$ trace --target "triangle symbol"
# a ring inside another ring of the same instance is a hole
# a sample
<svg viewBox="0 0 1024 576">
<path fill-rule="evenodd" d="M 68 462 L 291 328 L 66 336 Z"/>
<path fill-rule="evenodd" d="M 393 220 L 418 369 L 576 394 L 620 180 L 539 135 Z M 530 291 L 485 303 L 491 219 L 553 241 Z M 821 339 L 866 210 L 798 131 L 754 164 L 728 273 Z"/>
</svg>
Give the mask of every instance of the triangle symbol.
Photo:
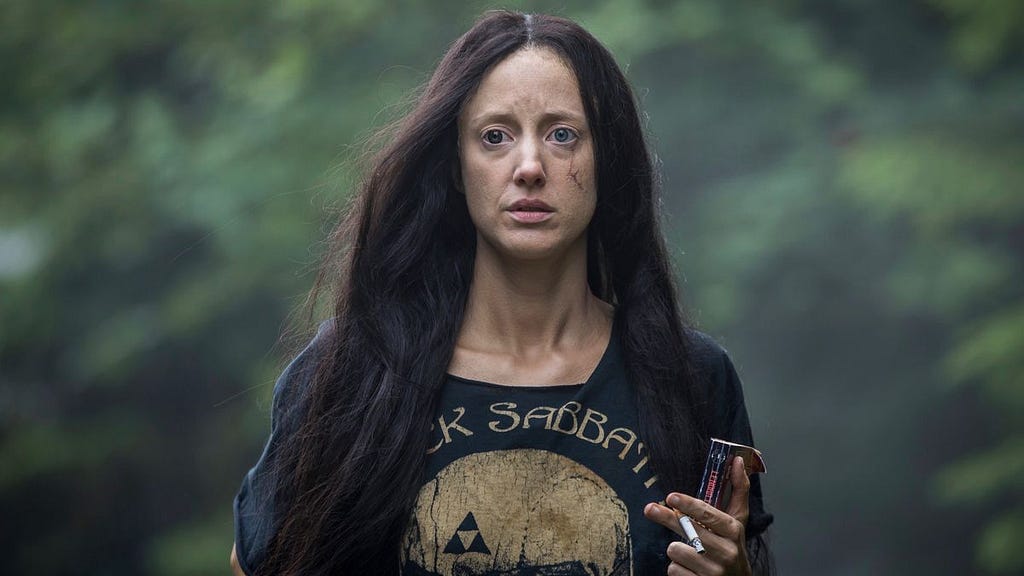
<svg viewBox="0 0 1024 576">
<path fill-rule="evenodd" d="M 444 553 L 457 554 L 461 554 L 467 552 L 458 532 L 456 532 L 449 541 L 443 551 Z"/>
<path fill-rule="evenodd" d="M 472 552 L 478 552 L 490 555 L 491 552 L 485 543 L 481 535 L 478 530 L 475 538 L 474 538 L 467 551 Z"/>
<path fill-rule="evenodd" d="M 464 519 L 457 529 L 459 531 L 465 531 L 478 530 L 478 526 L 472 512 L 469 512 Z"/>
<path fill-rule="evenodd" d="M 472 512 L 469 512 L 466 516 L 442 552 L 450 554 L 463 554 L 467 552 L 475 552 L 489 555 L 492 553 L 484 541 Z"/>
<path fill-rule="evenodd" d="M 473 540 L 473 537 L 479 535 L 479 531 L 475 530 L 467 531 L 460 531 L 462 530 L 456 532 L 460 539 L 464 549 L 468 550 L 468 548 Z"/>
</svg>

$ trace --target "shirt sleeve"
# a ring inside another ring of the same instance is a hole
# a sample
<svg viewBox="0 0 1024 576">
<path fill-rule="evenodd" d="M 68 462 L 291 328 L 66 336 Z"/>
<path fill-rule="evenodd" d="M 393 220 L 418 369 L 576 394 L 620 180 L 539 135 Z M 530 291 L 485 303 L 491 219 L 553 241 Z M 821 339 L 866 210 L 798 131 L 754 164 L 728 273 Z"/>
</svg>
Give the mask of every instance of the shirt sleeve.
<svg viewBox="0 0 1024 576">
<path fill-rule="evenodd" d="M 744 399 L 741 380 L 727 352 L 705 335 L 701 334 L 698 337 L 697 362 L 706 372 L 710 388 L 708 398 L 710 405 L 709 431 L 711 436 L 720 439 L 756 447 L 754 440 Z M 749 514 L 746 530 L 747 540 L 760 536 L 772 523 L 774 519 L 773 515 L 766 511 L 763 497 L 760 474 L 750 475 Z"/>
<path fill-rule="evenodd" d="M 267 549 L 278 524 L 275 503 L 276 482 L 275 461 L 283 439 L 296 433 L 301 422 L 303 393 L 315 371 L 317 353 L 328 326 L 327 322 L 321 324 L 315 337 L 298 356 L 289 363 L 275 383 L 271 413 L 271 431 L 260 458 L 244 477 L 233 504 L 234 514 L 234 534 L 236 553 L 239 565 L 246 575 L 252 576 L 259 565 L 266 557 Z"/>
</svg>

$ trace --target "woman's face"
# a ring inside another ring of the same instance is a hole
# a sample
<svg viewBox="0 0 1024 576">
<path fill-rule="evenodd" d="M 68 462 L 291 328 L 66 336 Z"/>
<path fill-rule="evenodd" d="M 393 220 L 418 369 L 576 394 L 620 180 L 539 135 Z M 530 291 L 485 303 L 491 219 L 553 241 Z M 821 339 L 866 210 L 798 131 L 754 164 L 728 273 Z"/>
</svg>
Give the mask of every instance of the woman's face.
<svg viewBox="0 0 1024 576">
<path fill-rule="evenodd" d="M 525 49 L 512 54 L 487 73 L 473 97 L 467 102 L 459 117 L 459 147 L 462 181 L 470 215 L 477 231 L 478 250 L 491 250 L 503 258 L 536 260 L 564 256 L 576 249 L 585 254 L 586 231 L 595 209 L 596 199 L 593 144 L 575 75 L 559 56 L 547 49 Z"/>
</svg>

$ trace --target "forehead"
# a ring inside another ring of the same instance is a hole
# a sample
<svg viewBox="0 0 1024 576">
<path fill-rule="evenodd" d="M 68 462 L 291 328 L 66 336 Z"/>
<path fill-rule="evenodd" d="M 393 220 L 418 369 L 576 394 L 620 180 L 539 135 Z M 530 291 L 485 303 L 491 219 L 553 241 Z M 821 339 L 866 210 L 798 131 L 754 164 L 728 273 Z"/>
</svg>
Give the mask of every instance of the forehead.
<svg viewBox="0 0 1024 576">
<path fill-rule="evenodd" d="M 574 73 L 562 57 L 550 49 L 542 48 L 531 48 L 515 52 L 494 66 L 483 78 L 477 90 L 466 104 L 459 118 L 459 124 L 473 124 L 483 121 L 492 116 L 511 115 L 526 120 L 555 113 L 577 117 L 581 121 L 585 121 L 585 114 L 577 80 Z"/>
</svg>

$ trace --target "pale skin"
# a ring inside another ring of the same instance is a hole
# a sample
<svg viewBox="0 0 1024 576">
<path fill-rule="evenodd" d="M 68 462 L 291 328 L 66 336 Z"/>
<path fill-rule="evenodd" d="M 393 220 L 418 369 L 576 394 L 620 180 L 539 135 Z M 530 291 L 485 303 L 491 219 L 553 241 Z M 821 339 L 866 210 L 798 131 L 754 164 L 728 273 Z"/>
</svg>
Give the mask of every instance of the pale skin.
<svg viewBox="0 0 1024 576">
<path fill-rule="evenodd" d="M 237 547 L 233 544 L 230 556 L 230 563 L 232 570 L 233 576 L 246 576 L 239 564 L 237 556 Z"/>
<path fill-rule="evenodd" d="M 596 205 L 593 144 L 574 74 L 549 50 L 519 50 L 491 69 L 459 115 L 459 147 L 462 183 L 470 214 L 477 231 L 476 259 L 466 311 L 449 371 L 466 378 L 514 386 L 575 384 L 585 381 L 599 360 L 611 335 L 612 308 L 590 293 L 586 280 L 586 231 Z M 517 202 L 542 202 L 548 214 L 541 222 L 525 221 L 514 209 Z"/>
<path fill-rule="evenodd" d="M 574 72 L 560 57 L 548 49 L 532 48 L 515 52 L 488 72 L 459 115 L 458 125 L 462 188 L 477 235 L 476 259 L 465 314 L 448 371 L 461 377 L 511 386 L 546 386 L 584 383 L 596 367 L 610 340 L 613 308 L 591 293 L 587 281 L 587 230 L 596 206 L 594 145 Z M 751 573 L 743 545 L 749 482 L 741 466 L 733 472 L 733 496 L 727 512 L 718 511 L 686 495 L 671 493 L 666 501 L 672 509 L 651 502 L 644 510 L 645 517 L 682 534 L 673 509 L 688 514 L 703 525 L 696 527 L 708 551 L 701 557 L 681 541 L 668 547 L 668 574 L 743 575 Z M 233 547 L 231 561 L 234 575 L 243 576 Z"/>
</svg>

